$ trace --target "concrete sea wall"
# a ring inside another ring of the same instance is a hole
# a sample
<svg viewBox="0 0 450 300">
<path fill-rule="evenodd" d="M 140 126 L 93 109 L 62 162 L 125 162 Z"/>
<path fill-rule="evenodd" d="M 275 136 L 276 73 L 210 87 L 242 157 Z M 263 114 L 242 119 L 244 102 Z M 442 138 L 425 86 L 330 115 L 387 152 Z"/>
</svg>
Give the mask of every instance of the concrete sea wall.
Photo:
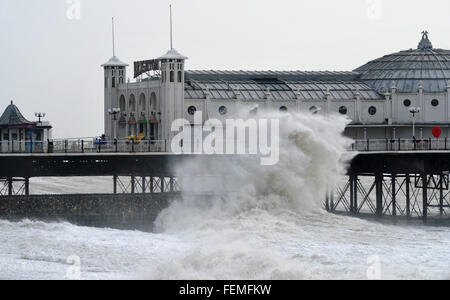
<svg viewBox="0 0 450 300">
<path fill-rule="evenodd" d="M 155 220 L 160 212 L 169 206 L 171 202 L 181 198 L 181 193 L 163 193 L 161 194 L 91 194 L 69 195 L 43 195 L 21 196 L 10 196 L 0 197 L 0 218 L 6 219 L 14 221 L 24 219 L 48 221 L 67 221 L 80 226 L 106 227 L 120 229 L 133 229 L 147 231 L 151 231 Z"/>
</svg>

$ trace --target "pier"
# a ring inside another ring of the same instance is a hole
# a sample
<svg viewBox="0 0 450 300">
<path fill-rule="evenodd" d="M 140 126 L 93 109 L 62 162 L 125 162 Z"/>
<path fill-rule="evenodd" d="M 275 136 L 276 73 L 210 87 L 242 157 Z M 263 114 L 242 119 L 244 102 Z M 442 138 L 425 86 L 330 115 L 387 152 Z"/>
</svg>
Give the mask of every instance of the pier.
<svg viewBox="0 0 450 300">
<path fill-rule="evenodd" d="M 426 223 L 430 220 L 449 220 L 450 206 L 449 176 L 450 172 L 450 151 L 375 151 L 373 152 L 360 152 L 353 158 L 348 167 L 348 180 L 344 183 L 331 189 L 326 198 L 325 206 L 328 211 L 335 213 L 344 213 L 356 216 L 373 216 L 377 218 L 388 217 L 394 218 L 421 219 Z"/>
<path fill-rule="evenodd" d="M 35 147 L 15 147 L 26 151 L 0 153 L 0 216 L 10 218 L 62 218 L 87 225 L 94 224 L 98 221 L 104 224 L 116 224 L 120 227 L 134 219 L 141 228 L 144 220 L 154 220 L 158 212 L 180 197 L 182 189 L 177 176 L 206 176 L 202 174 L 178 174 L 174 166 L 193 159 L 199 159 L 204 166 L 217 166 L 217 161 L 225 158 L 230 164 L 230 156 L 218 155 L 177 155 L 165 152 L 165 142 L 145 141 L 138 143 L 123 141 L 114 141 L 98 143 L 77 139 L 43 143 L 40 152 L 31 152 Z M 447 139 L 437 140 L 396 140 L 372 140 L 356 141 L 348 151 L 354 155 L 348 166 L 347 179 L 344 183 L 330 188 L 326 196 L 325 207 L 329 212 L 357 216 L 371 216 L 377 218 L 420 219 L 426 222 L 437 219 L 447 221 L 450 213 L 450 152 L 447 148 Z M 112 194 L 60 195 L 31 195 L 30 190 L 30 179 L 37 177 L 106 177 L 111 177 Z M 242 157 L 236 156 L 234 162 L 238 163 Z"/>
</svg>

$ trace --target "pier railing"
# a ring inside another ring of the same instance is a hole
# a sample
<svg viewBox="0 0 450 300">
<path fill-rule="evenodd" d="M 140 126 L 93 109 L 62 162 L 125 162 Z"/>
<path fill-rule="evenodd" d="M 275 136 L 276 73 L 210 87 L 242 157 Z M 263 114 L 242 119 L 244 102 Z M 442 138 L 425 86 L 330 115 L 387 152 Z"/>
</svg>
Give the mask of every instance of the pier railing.
<svg viewBox="0 0 450 300">
<path fill-rule="evenodd" d="M 445 151 L 450 150 L 450 139 L 445 138 L 441 139 L 430 138 L 428 139 L 377 139 L 357 140 L 354 142 L 349 150 L 359 152 L 384 151 Z"/>
<path fill-rule="evenodd" d="M 108 141 L 92 138 L 82 138 L 78 139 L 58 139 L 47 141 L 4 141 L 0 142 L 0 154 L 21 153 L 128 153 L 159 152 L 167 152 L 167 145 L 166 141 L 146 140 L 139 141 L 125 140 L 108 140 Z"/>
</svg>

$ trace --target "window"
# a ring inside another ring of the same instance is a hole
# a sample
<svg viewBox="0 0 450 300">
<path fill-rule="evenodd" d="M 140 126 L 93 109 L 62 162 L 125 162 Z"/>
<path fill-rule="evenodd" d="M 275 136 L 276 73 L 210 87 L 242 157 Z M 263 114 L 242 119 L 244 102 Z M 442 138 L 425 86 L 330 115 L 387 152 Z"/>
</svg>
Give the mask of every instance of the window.
<svg viewBox="0 0 450 300">
<path fill-rule="evenodd" d="M 368 113 L 373 116 L 377 113 L 377 111 L 376 107 L 372 106 L 368 109 Z"/>
<path fill-rule="evenodd" d="M 112 87 L 115 88 L 116 84 L 116 78 L 114 77 L 112 77 Z"/>
<path fill-rule="evenodd" d="M 339 113 L 343 115 L 346 115 L 348 111 L 347 107 L 345 106 L 341 106 L 339 109 Z"/>
<path fill-rule="evenodd" d="M 174 80 L 174 71 L 171 71 L 170 74 L 170 82 L 172 82 L 173 84 Z"/>
<path fill-rule="evenodd" d="M 410 107 L 411 105 L 411 100 L 407 99 L 406 100 L 405 99 L 403 103 L 405 107 Z"/>
<path fill-rule="evenodd" d="M 311 106 L 313 107 L 310 107 L 309 111 L 313 114 L 317 114 L 320 110 L 315 106 Z"/>
<path fill-rule="evenodd" d="M 219 113 L 222 115 L 226 115 L 228 113 L 228 109 L 224 106 L 221 106 L 219 109 Z"/>
<path fill-rule="evenodd" d="M 178 76 L 177 80 L 180 84 L 182 81 L 182 72 L 180 71 L 178 71 Z"/>
<path fill-rule="evenodd" d="M 288 112 L 288 108 L 285 106 L 281 106 L 279 110 L 281 111 L 279 112 L 284 112 L 282 113 Z"/>
<path fill-rule="evenodd" d="M 195 106 L 190 106 L 188 109 L 188 114 L 191 115 L 195 115 L 195 114 L 197 110 Z"/>
<path fill-rule="evenodd" d="M 433 99 L 431 102 L 431 104 L 433 107 L 437 107 L 439 105 L 439 101 L 437 99 Z"/>
</svg>

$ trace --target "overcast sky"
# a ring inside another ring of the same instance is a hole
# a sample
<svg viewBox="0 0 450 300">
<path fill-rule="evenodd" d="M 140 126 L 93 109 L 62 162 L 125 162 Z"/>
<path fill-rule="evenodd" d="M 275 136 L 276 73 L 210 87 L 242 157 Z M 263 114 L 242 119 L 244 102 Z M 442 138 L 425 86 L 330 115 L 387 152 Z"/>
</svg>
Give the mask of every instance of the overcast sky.
<svg viewBox="0 0 450 300">
<path fill-rule="evenodd" d="M 273 0 L 74 0 L 0 0 L 0 111 L 4 109 L 12 98 L 28 119 L 33 120 L 35 111 L 46 112 L 54 127 L 54 137 L 79 137 L 100 135 L 103 131 L 103 72 L 100 66 L 112 56 L 111 17 L 116 18 L 116 54 L 122 60 L 132 65 L 133 61 L 157 58 L 169 49 L 169 3 L 174 5 L 174 48 L 188 57 L 187 69 L 256 70 L 352 70 L 371 60 L 390 53 L 417 47 L 422 29 L 428 29 L 434 47 L 450 49 L 450 1 L 444 0 Z M 127 73 L 132 76 L 130 67 Z"/>
</svg>

